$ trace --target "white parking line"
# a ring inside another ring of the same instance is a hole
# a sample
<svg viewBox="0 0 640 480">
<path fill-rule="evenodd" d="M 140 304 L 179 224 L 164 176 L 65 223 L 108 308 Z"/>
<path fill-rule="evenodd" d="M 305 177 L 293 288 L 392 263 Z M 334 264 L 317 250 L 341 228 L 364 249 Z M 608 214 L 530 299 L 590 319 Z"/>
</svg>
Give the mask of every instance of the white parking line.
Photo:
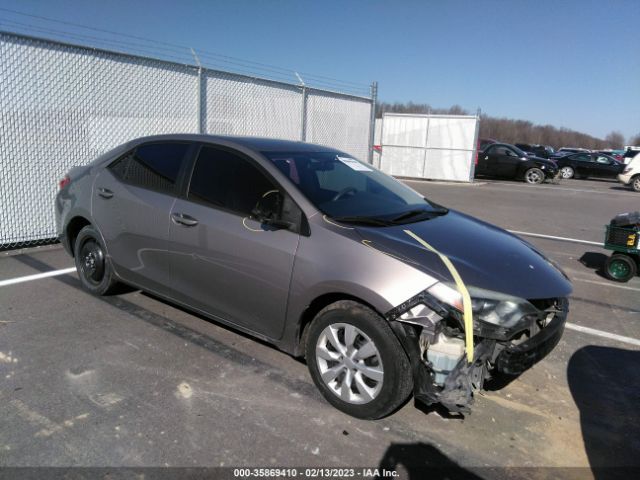
<svg viewBox="0 0 640 480">
<path fill-rule="evenodd" d="M 621 195 L 628 195 L 628 193 L 621 191 L 605 191 L 591 190 L 580 188 L 572 188 L 556 186 L 538 185 L 516 184 L 500 182 L 487 181 L 486 184 L 489 185 L 501 185 L 514 188 L 521 189 L 522 187 L 527 188 L 533 189 L 534 192 L 539 190 L 546 189 L 561 190 L 565 191 L 580 192 L 591 194 L 598 194 Z"/>
<path fill-rule="evenodd" d="M 561 241 L 573 243 L 601 246 L 602 248 L 603 244 L 602 243 L 578 239 L 563 237 L 548 235 L 519 231 L 511 230 L 507 230 L 510 232 L 515 234 L 534 237 Z"/>
<path fill-rule="evenodd" d="M 565 328 L 584 333 L 625 343 L 636 346 L 640 346 L 640 340 L 611 333 L 587 327 L 582 326 L 567 322 Z M 56 270 L 43 273 L 26 276 L 10 279 L 0 281 L 0 287 L 61 275 L 71 273 L 76 271 L 76 267 L 71 267 L 64 269 Z M 585 279 L 579 279 L 577 280 L 608 286 L 616 286 L 620 288 L 624 288 L 635 291 L 640 291 L 640 289 L 615 285 L 610 285 L 606 283 L 587 280 Z"/>
<path fill-rule="evenodd" d="M 625 343 L 636 346 L 640 346 L 640 340 L 633 338 L 619 335 L 595 329 L 578 325 L 571 323 L 567 322 L 565 325 L 567 329 L 568 329 L 588 334 L 613 340 L 620 342 Z"/>
<path fill-rule="evenodd" d="M 640 288 L 631 287 L 617 284 L 613 282 L 607 283 L 608 282 L 603 282 L 580 278 L 573 278 L 574 281 L 578 281 L 602 286 L 618 288 L 638 292 L 640 292 Z"/>
<path fill-rule="evenodd" d="M 50 277 L 67 274 L 76 271 L 76 267 L 71 267 L 64 269 L 51 271 L 43 273 L 26 276 L 10 279 L 0 281 L 0 287 L 11 285 L 19 283 L 27 282 L 40 279 Z"/>
</svg>

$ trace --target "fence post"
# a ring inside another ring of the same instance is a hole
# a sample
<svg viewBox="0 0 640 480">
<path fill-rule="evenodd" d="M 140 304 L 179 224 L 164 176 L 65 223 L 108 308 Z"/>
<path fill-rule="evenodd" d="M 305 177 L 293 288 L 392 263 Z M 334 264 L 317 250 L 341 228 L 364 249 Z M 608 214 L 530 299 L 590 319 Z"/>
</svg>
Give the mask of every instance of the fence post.
<svg viewBox="0 0 640 480">
<path fill-rule="evenodd" d="M 369 164 L 373 164 L 373 149 L 375 138 L 375 124 L 376 112 L 377 96 L 378 84 L 376 80 L 370 85 L 371 99 L 371 106 L 370 127 L 369 138 L 368 153 L 367 160 Z"/>
<path fill-rule="evenodd" d="M 474 135 L 472 155 L 469 177 L 469 182 L 473 183 L 474 182 L 476 162 L 479 154 L 478 144 L 479 142 L 479 134 L 481 113 L 481 109 L 478 107 L 476 114 L 476 126 Z"/>
<path fill-rule="evenodd" d="M 198 133 L 202 134 L 206 133 L 206 110 L 205 106 L 206 98 L 206 92 L 205 79 L 203 73 L 203 68 L 200 66 L 198 69 L 198 95 L 197 99 L 198 103 L 197 113 L 198 117 Z"/>
<path fill-rule="evenodd" d="M 431 108 L 432 107 L 428 107 L 427 114 L 427 121 L 425 133 L 424 144 L 424 154 L 422 174 L 422 178 L 426 178 L 426 169 L 428 157 L 428 144 L 430 132 Z"/>
<path fill-rule="evenodd" d="M 302 88 L 302 94 L 301 117 L 301 141 L 306 142 L 307 117 L 307 90 L 305 85 L 303 83 Z"/>
<path fill-rule="evenodd" d="M 201 134 L 205 133 L 205 120 L 206 110 L 203 106 L 203 100 L 204 98 L 203 93 L 205 88 L 204 81 L 203 69 L 199 58 L 197 54 L 193 48 L 190 48 L 192 54 L 196 62 L 198 69 L 197 92 L 196 91 L 197 109 L 197 133 Z"/>
</svg>

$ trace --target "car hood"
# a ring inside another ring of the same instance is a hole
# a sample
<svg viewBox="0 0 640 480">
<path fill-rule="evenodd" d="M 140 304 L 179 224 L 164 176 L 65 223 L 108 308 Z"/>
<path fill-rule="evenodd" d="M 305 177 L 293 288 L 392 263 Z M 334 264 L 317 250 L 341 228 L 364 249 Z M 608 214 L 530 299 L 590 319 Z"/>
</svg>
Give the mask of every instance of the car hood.
<svg viewBox="0 0 640 480">
<path fill-rule="evenodd" d="M 451 209 L 448 214 L 420 222 L 388 227 L 356 227 L 366 246 L 378 249 L 399 259 L 444 282 L 451 283 L 453 279 L 439 256 L 427 250 L 407 234 L 405 230 L 413 232 L 452 261 L 466 285 L 494 291 L 527 299 L 566 297 L 572 292 L 572 285 L 565 274 L 533 246 L 509 232 Z"/>
<path fill-rule="evenodd" d="M 553 159 L 549 159 L 541 157 L 529 155 L 528 158 L 536 162 L 544 164 L 550 166 L 557 167 L 556 163 Z"/>
</svg>

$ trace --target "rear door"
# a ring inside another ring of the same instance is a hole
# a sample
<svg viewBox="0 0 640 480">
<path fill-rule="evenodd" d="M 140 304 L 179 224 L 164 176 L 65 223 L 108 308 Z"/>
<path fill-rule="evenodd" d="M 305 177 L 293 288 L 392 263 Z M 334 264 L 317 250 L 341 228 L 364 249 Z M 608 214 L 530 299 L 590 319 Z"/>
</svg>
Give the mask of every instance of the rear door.
<svg viewBox="0 0 640 480">
<path fill-rule="evenodd" d="M 594 154 L 593 156 L 595 160 L 594 165 L 594 175 L 601 177 L 609 178 L 616 177 L 619 172 L 620 174 L 621 170 L 618 162 L 604 155 Z"/>
<path fill-rule="evenodd" d="M 194 165 L 186 196 L 177 200 L 172 208 L 169 228 L 173 297 L 200 310 L 234 324 L 271 338 L 279 338 L 283 330 L 294 259 L 299 240 L 298 232 L 267 227 L 249 218 L 258 200 L 275 191 L 284 192 L 278 184 L 258 166 L 257 162 L 233 150 L 208 145 L 202 147 Z M 288 212 L 297 209 L 298 219 L 303 214 L 285 193 L 285 203 Z"/>
<path fill-rule="evenodd" d="M 169 283 L 169 265 L 167 255 L 169 216 L 175 197 L 185 161 L 190 151 L 190 144 L 178 142 L 161 142 L 144 144 L 127 153 L 100 171 L 95 180 L 93 189 L 92 216 L 104 238 L 113 267 L 122 278 L 160 293 L 167 293 Z"/>
<path fill-rule="evenodd" d="M 497 162 L 496 149 L 498 147 L 490 145 L 479 155 L 478 160 L 478 164 L 476 169 L 476 173 L 487 175 L 495 175 Z"/>
</svg>

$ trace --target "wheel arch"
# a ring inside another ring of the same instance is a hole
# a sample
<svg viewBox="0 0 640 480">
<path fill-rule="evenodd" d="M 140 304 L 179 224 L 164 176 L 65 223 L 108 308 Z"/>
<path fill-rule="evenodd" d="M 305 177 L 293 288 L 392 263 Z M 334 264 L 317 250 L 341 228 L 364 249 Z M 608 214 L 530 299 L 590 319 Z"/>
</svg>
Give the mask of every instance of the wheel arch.
<svg viewBox="0 0 640 480">
<path fill-rule="evenodd" d="M 76 215 L 69 221 L 65 229 L 66 243 L 65 247 L 72 257 L 76 256 L 75 255 L 74 247 L 76 239 L 79 233 L 85 226 L 89 225 L 93 225 L 89 219 L 82 215 Z"/>
<path fill-rule="evenodd" d="M 361 304 L 369 308 L 384 318 L 383 313 L 378 310 L 375 306 L 359 297 L 341 292 L 325 293 L 313 299 L 307 307 L 302 312 L 298 320 L 297 332 L 293 355 L 297 357 L 304 357 L 306 340 L 310 324 L 320 311 L 329 305 L 342 300 L 350 300 Z"/>
</svg>

